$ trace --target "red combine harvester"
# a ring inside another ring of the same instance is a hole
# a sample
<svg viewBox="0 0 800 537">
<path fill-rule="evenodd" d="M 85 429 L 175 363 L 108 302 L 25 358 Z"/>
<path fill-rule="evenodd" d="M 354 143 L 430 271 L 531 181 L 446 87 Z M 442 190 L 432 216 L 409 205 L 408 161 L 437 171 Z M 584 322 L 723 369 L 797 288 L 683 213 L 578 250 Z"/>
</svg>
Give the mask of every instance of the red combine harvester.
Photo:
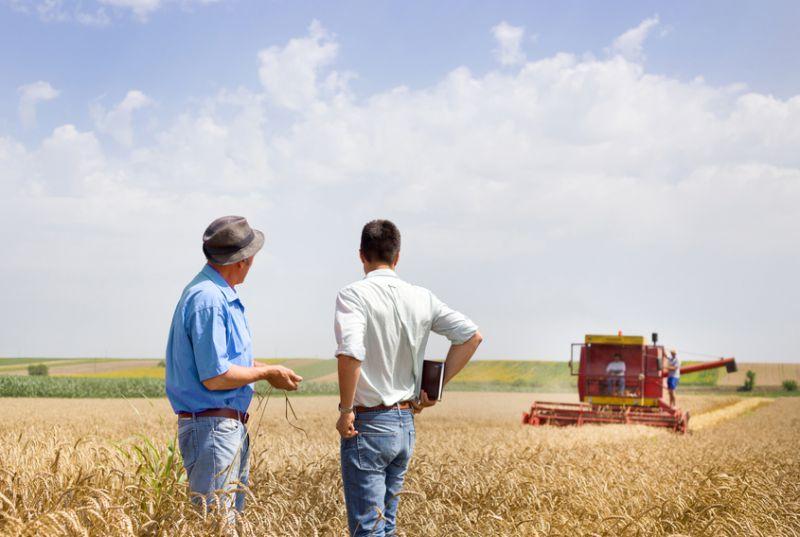
<svg viewBox="0 0 800 537">
<path fill-rule="evenodd" d="M 585 335 L 585 342 L 572 344 L 569 365 L 571 374 L 578 377 L 578 388 L 580 403 L 533 402 L 529 412 L 523 414 L 523 424 L 564 426 L 573 425 L 614 423 L 637 424 L 669 428 L 680 433 L 686 433 L 690 413 L 671 407 L 662 399 L 667 374 L 665 370 L 666 354 L 663 346 L 657 345 L 658 337 L 654 332 L 652 345 L 647 345 L 643 336 Z M 681 375 L 724 366 L 728 372 L 736 372 L 735 358 L 726 358 L 715 361 L 680 367 Z M 625 364 L 624 376 L 614 378 L 606 373 L 606 368 L 618 355 Z M 579 349 L 579 364 L 577 374 L 574 369 L 575 349 Z"/>
</svg>

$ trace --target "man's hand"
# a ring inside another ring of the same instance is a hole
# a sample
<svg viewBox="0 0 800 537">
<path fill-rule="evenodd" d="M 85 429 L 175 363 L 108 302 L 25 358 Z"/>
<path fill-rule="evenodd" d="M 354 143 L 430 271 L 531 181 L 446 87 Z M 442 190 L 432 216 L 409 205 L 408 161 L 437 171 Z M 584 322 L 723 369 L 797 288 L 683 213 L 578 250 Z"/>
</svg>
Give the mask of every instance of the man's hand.
<svg viewBox="0 0 800 537">
<path fill-rule="evenodd" d="M 430 407 L 435 405 L 437 401 L 429 399 L 427 394 L 425 390 L 421 390 L 420 399 L 417 401 L 411 401 L 412 408 L 414 413 L 417 414 L 421 413 L 424 408 Z"/>
<path fill-rule="evenodd" d="M 278 365 L 264 367 L 266 368 L 264 379 L 277 389 L 292 391 L 297 390 L 299 383 L 304 379 L 292 370 L 286 367 Z"/>
<path fill-rule="evenodd" d="M 354 427 L 355 414 L 351 411 L 346 413 L 341 413 L 336 424 L 336 428 L 342 438 L 346 439 L 354 437 L 358 434 Z"/>
</svg>

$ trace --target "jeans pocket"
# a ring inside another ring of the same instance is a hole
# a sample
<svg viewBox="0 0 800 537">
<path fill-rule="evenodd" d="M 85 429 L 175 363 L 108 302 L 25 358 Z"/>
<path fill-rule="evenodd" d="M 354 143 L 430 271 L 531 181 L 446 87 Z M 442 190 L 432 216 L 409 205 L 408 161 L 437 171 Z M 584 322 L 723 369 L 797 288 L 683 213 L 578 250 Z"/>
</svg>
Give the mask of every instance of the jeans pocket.
<svg viewBox="0 0 800 537">
<path fill-rule="evenodd" d="M 361 470 L 384 470 L 396 456 L 399 449 L 400 440 L 400 434 L 396 424 L 375 418 L 356 419 L 355 427 L 359 434 L 355 437 L 358 454 L 358 465 Z"/>
<path fill-rule="evenodd" d="M 196 430 L 193 426 L 185 426 L 179 426 L 178 433 L 178 444 L 182 459 L 184 468 L 188 471 L 193 465 L 197 459 L 198 453 Z"/>
<path fill-rule="evenodd" d="M 239 433 L 240 429 L 242 425 L 240 421 L 232 418 L 222 418 L 214 424 L 213 429 L 215 435 L 230 435 L 235 433 Z"/>
<path fill-rule="evenodd" d="M 397 445 L 399 442 L 399 435 L 395 433 L 368 434 L 360 433 L 355 437 L 358 456 L 358 466 L 360 470 L 384 470 L 395 458 L 398 450 Z"/>
</svg>

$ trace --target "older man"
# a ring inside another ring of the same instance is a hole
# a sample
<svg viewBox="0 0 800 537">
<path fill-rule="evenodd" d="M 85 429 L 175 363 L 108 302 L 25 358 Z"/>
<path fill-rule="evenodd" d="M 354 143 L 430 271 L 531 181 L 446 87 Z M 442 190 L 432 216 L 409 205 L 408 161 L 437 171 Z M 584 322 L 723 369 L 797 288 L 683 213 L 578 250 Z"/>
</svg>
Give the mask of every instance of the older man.
<svg viewBox="0 0 800 537">
<path fill-rule="evenodd" d="M 239 511 L 243 510 L 245 497 L 241 485 L 248 485 L 249 462 L 248 408 L 252 398 L 256 381 L 265 380 L 279 389 L 295 390 L 302 379 L 291 370 L 278 365 L 270 366 L 254 362 L 250 329 L 245 314 L 245 309 L 235 289 L 236 285 L 244 282 L 256 254 L 264 245 L 264 234 L 251 228 L 246 219 L 239 216 L 225 216 L 209 224 L 203 236 L 203 251 L 208 262 L 184 290 L 174 312 L 166 354 L 166 391 L 173 410 L 178 416 L 178 440 L 193 500 L 213 503 L 215 497 L 220 497 L 232 518 L 231 504 Z"/>
<path fill-rule="evenodd" d="M 396 536 L 396 517 L 401 489 L 415 443 L 415 431 L 412 413 L 434 404 L 420 388 L 422 364 L 430 331 L 449 338 L 451 345 L 445 363 L 445 384 L 454 377 L 471 358 L 482 340 L 475 324 L 443 303 L 430 291 L 403 281 L 395 272 L 400 250 L 400 231 L 389 220 L 376 220 L 365 224 L 361 236 L 360 257 L 366 277 L 342 289 L 337 296 L 335 319 L 340 399 L 340 416 L 336 426 L 341 436 L 341 466 L 349 529 L 352 536 Z"/>
</svg>

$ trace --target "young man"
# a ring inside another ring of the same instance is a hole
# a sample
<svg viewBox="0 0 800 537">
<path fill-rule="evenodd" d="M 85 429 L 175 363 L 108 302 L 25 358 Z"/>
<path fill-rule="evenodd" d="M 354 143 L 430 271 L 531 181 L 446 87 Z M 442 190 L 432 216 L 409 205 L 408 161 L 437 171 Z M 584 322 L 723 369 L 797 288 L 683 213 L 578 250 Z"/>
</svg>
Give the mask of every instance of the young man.
<svg viewBox="0 0 800 537">
<path fill-rule="evenodd" d="M 435 404 L 420 387 L 422 364 L 430 331 L 446 336 L 452 343 L 445 362 L 445 384 L 454 377 L 471 358 L 482 340 L 476 325 L 463 315 L 449 308 L 428 290 L 402 281 L 395 272 L 400 250 L 400 231 L 389 220 L 376 220 L 365 224 L 361 235 L 360 256 L 366 277 L 339 291 L 336 303 L 335 320 L 340 397 L 339 416 L 336 427 L 341 436 L 341 466 L 350 535 L 354 537 L 370 535 L 378 537 L 396 535 L 396 517 L 403 480 L 414 448 L 415 434 L 413 414 Z"/>
<path fill-rule="evenodd" d="M 235 492 L 235 502 L 231 501 L 232 491 L 249 482 L 249 438 L 246 426 L 255 381 L 266 380 L 278 389 L 295 390 L 302 378 L 283 366 L 267 366 L 253 361 L 251 334 L 245 315 L 245 309 L 235 289 L 236 285 L 244 282 L 256 254 L 263 246 L 264 236 L 260 231 L 252 230 L 244 217 L 230 216 L 217 219 L 208 226 L 203 237 L 203 250 L 208 263 L 184 290 L 174 313 L 166 353 L 166 392 L 174 412 L 178 415 L 178 440 L 193 500 L 211 502 L 219 490 L 226 508 L 233 506 L 239 511 L 243 510 L 245 494 L 241 491 Z"/>
<path fill-rule="evenodd" d="M 680 361 L 677 357 L 676 351 L 673 348 L 667 358 L 667 385 L 670 403 L 671 408 L 676 406 L 676 398 L 675 394 L 680 378 Z"/>
<path fill-rule="evenodd" d="M 614 357 L 613 361 L 608 364 L 606 368 L 608 391 L 613 395 L 624 396 L 625 388 L 625 383 L 626 365 L 621 356 L 618 352 Z"/>
</svg>

